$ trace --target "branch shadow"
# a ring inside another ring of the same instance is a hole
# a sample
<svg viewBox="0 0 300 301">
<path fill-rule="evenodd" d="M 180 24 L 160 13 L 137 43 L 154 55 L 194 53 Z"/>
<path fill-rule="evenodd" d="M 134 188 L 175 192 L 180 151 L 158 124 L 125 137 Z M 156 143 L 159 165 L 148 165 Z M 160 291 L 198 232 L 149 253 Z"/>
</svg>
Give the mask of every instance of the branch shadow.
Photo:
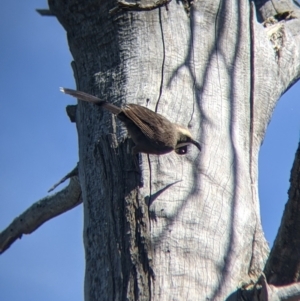
<svg viewBox="0 0 300 301">
<path fill-rule="evenodd" d="M 226 70 L 229 75 L 229 81 L 226 95 L 222 95 L 215 101 L 231 101 L 230 114 L 230 125 L 229 129 L 230 135 L 230 141 L 233 157 L 232 165 L 233 173 L 233 186 L 234 188 L 232 197 L 230 201 L 231 205 L 231 210 L 229 214 L 228 221 L 230 221 L 230 231 L 228 234 L 228 242 L 223 265 L 219 267 L 220 269 L 219 281 L 209 299 L 213 300 L 222 294 L 222 290 L 231 276 L 231 269 L 235 257 L 234 253 L 238 238 L 234 232 L 234 228 L 237 218 L 236 210 L 239 196 L 237 189 L 240 184 L 238 176 L 240 155 L 237 149 L 235 133 L 236 129 L 236 122 L 239 99 L 234 93 L 236 89 L 237 73 L 239 67 L 237 66 L 238 54 L 241 50 L 243 39 L 241 30 L 238 29 L 243 27 L 242 17 L 244 12 L 240 2 L 241 1 L 237 1 L 237 22 L 233 60 L 226 66 Z M 221 39 L 226 35 L 226 28 L 223 24 L 223 20 L 230 12 L 230 5 L 229 1 L 220 1 L 215 22 L 215 39 L 207 60 L 207 65 L 202 74 L 203 82 L 199 82 L 195 69 L 194 52 L 194 40 L 198 38 L 195 33 L 195 14 L 196 10 L 193 7 L 190 12 L 190 23 L 191 35 L 186 58 L 174 71 L 167 84 L 169 88 L 174 79 L 182 68 L 186 68 L 192 79 L 194 84 L 194 102 L 200 115 L 199 127 L 201 131 L 205 123 L 208 124 L 211 122 L 204 112 L 202 105 L 202 98 L 203 92 L 208 82 L 208 74 L 210 70 L 214 56 L 221 58 L 225 57 L 227 53 L 223 53 L 220 43 Z M 165 235 L 167 230 L 176 220 L 180 213 L 187 204 L 187 200 L 183 199 L 174 214 L 168 217 L 165 228 L 155 240 L 154 245 L 160 243 Z M 196 197 L 198 193 L 197 183 L 200 183 L 199 188 L 201 191 L 201 175 L 199 172 L 201 164 L 198 159 L 193 166 L 193 172 L 194 185 L 187 198 Z M 237 292 L 235 292 L 226 300 L 236 300 Z M 221 79 L 219 76 L 219 85 L 222 86 Z M 251 77 L 252 70 L 249 70 L 249 77 Z M 204 140 L 204 145 L 208 146 Z M 203 137 L 200 131 L 200 137 Z"/>
</svg>

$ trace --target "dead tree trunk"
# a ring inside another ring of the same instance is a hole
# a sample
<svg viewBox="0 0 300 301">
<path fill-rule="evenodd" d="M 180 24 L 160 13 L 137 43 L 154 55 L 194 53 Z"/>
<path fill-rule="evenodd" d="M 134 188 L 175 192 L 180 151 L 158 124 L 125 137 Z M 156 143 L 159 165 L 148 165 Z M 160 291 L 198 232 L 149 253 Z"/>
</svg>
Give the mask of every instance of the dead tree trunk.
<svg viewBox="0 0 300 301">
<path fill-rule="evenodd" d="M 190 147 L 188 155 L 140 156 L 141 174 L 135 173 L 131 150 L 132 145 L 122 124 L 111 115 L 92 105 L 79 102 L 76 117 L 79 140 L 79 176 L 84 205 L 84 240 L 86 256 L 85 300 L 223 300 L 234 295 L 241 285 L 257 279 L 264 267 L 269 251 L 261 227 L 257 182 L 257 162 L 259 149 L 276 102 L 282 94 L 299 78 L 300 67 L 299 7 L 289 1 L 266 1 L 254 1 L 253 7 L 247 0 L 205 1 L 143 1 L 126 3 L 113 1 L 49 0 L 49 8 L 66 30 L 71 52 L 74 58 L 72 65 L 77 89 L 88 92 L 115 104 L 138 103 L 164 115 L 172 121 L 189 127 L 196 139 L 200 140 L 203 150 L 200 154 L 196 148 Z"/>
</svg>

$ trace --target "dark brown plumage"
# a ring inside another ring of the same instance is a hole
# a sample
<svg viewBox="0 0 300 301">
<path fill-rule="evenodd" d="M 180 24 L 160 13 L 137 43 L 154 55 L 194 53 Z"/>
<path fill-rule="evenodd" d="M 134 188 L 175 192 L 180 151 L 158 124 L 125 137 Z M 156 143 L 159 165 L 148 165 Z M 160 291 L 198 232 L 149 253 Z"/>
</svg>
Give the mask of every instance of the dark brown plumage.
<svg viewBox="0 0 300 301">
<path fill-rule="evenodd" d="M 60 88 L 61 91 L 81 100 L 91 102 L 108 110 L 119 118 L 125 125 L 135 145 L 133 149 L 133 154 L 139 153 L 139 152 L 159 155 L 168 153 L 174 150 L 178 154 L 185 154 L 187 145 L 190 144 L 194 144 L 201 152 L 201 147 L 199 143 L 193 139 L 191 134 L 188 129 L 180 125 L 171 122 L 163 116 L 148 109 L 148 108 L 135 104 L 126 104 L 122 109 L 116 106 L 84 92 L 65 88 Z"/>
</svg>

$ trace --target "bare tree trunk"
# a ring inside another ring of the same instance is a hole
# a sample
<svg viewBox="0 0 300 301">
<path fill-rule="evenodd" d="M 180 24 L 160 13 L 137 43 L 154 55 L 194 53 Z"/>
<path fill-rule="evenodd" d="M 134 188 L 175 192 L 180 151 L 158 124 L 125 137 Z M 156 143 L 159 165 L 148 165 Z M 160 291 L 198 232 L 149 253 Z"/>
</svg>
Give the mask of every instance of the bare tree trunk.
<svg viewBox="0 0 300 301">
<path fill-rule="evenodd" d="M 271 252 L 265 268 L 265 273 L 268 278 L 268 282 L 277 285 L 285 285 L 300 281 L 300 256 L 299 252 L 300 238 L 300 207 L 299 196 L 300 174 L 300 145 L 299 143 L 292 170 L 290 179 L 291 185 L 289 192 L 289 199 L 285 207 L 280 227 Z"/>
<path fill-rule="evenodd" d="M 201 141 L 203 152 L 191 147 L 187 155 L 179 156 L 174 153 L 161 156 L 141 156 L 141 175 L 135 172 L 131 150 L 132 145 L 122 124 L 111 115 L 92 105 L 79 102 L 76 117 L 79 140 L 79 175 L 84 205 L 84 238 L 86 257 L 85 300 L 223 300 L 234 295 L 241 285 L 259 277 L 268 255 L 268 248 L 261 227 L 257 186 L 257 162 L 259 149 L 276 102 L 283 92 L 299 78 L 299 33 L 298 8 L 289 1 L 280 1 L 282 10 L 276 11 L 269 1 L 255 1 L 257 6 L 251 7 L 248 0 L 207 1 L 161 1 L 155 2 L 143 1 L 131 6 L 113 1 L 49 0 L 50 9 L 67 31 L 77 88 L 119 105 L 123 103 L 138 103 L 162 114 L 172 121 L 189 127 L 196 138 Z M 282 12 L 281 18 L 269 18 Z M 295 15 L 288 14 L 292 5 Z"/>
</svg>

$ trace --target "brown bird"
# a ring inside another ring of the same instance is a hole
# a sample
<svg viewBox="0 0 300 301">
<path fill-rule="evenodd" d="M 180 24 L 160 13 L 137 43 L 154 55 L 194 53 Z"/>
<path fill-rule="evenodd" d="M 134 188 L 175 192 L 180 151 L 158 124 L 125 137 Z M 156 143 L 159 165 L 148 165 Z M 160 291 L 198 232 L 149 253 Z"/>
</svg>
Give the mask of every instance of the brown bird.
<svg viewBox="0 0 300 301">
<path fill-rule="evenodd" d="M 66 88 L 59 88 L 63 93 L 68 94 L 81 100 L 93 103 L 106 109 L 117 116 L 125 125 L 131 138 L 135 144 L 132 150 L 133 155 L 140 152 L 143 153 L 160 155 L 168 153 L 174 150 L 178 154 L 185 154 L 187 149 L 187 145 L 193 144 L 201 151 L 200 143 L 194 140 L 189 130 L 182 126 L 171 122 L 163 116 L 148 109 L 148 108 L 135 104 L 127 104 L 122 108 L 116 106 L 87 93 Z"/>
</svg>

